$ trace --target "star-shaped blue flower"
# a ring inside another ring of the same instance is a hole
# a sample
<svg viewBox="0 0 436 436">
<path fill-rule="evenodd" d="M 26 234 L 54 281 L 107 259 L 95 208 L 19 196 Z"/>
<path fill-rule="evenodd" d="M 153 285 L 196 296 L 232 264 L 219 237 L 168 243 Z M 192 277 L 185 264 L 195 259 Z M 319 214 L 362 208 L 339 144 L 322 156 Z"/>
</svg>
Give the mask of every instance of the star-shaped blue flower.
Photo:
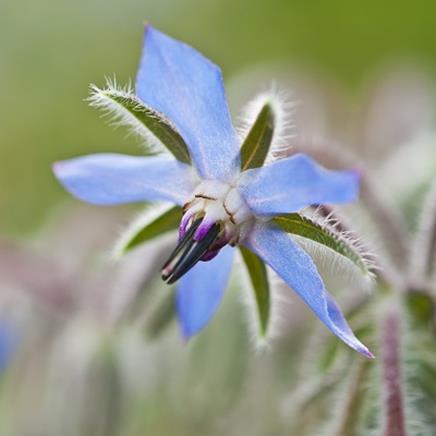
<svg viewBox="0 0 436 436">
<path fill-rule="evenodd" d="M 171 201 L 184 209 L 179 231 L 179 243 L 161 272 L 167 283 L 177 282 L 176 304 L 183 335 L 188 338 L 204 327 L 217 309 L 228 282 L 236 245 L 241 245 L 256 255 L 279 275 L 305 302 L 330 330 L 352 348 L 368 357 L 373 355 L 353 334 L 338 306 L 327 290 L 311 258 L 273 219 L 277 216 L 297 211 L 309 205 L 352 202 L 358 197 L 359 175 L 354 171 L 332 171 L 322 168 L 306 155 L 299 154 L 258 167 L 241 164 L 241 142 L 234 129 L 227 104 L 220 69 L 194 49 L 161 33 L 150 26 L 146 26 L 144 48 L 137 77 L 136 90 L 138 101 L 171 129 L 182 148 L 172 147 L 173 156 L 136 157 L 116 154 L 97 154 L 57 163 L 54 167 L 55 174 L 67 190 L 83 201 L 100 205 L 113 205 L 132 202 Z"/>
</svg>

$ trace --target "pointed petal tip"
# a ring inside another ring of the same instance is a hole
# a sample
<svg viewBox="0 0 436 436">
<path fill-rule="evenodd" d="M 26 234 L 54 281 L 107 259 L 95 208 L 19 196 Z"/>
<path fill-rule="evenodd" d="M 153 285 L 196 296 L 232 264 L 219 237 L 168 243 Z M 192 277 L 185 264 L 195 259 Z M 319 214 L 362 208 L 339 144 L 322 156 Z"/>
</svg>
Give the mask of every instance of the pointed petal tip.
<svg viewBox="0 0 436 436">
<path fill-rule="evenodd" d="M 376 359 L 373 353 L 355 336 L 347 324 L 344 330 L 344 326 L 339 326 L 336 324 L 334 329 L 331 329 L 334 334 L 353 350 L 357 352 L 363 356 L 369 359 Z M 339 327 L 339 331 L 337 330 Z"/>
<path fill-rule="evenodd" d="M 54 174 L 57 175 L 58 171 L 60 171 L 61 170 L 63 166 L 63 162 L 61 161 L 57 161 L 53 163 L 52 163 L 51 167 Z"/>
<path fill-rule="evenodd" d="M 365 174 L 363 169 L 358 167 L 356 167 L 351 169 L 347 171 L 349 172 L 351 177 L 353 180 L 355 187 L 355 194 L 354 196 L 356 201 L 358 199 L 361 186 L 364 175 Z"/>
<path fill-rule="evenodd" d="M 353 349 L 365 357 L 369 359 L 375 359 L 375 355 L 363 344 L 359 341 L 357 343 L 350 343 L 347 341 L 343 341 L 345 342 Z"/>
<path fill-rule="evenodd" d="M 251 233 L 246 246 L 264 260 L 306 303 L 320 320 L 340 339 L 347 345 L 367 358 L 373 360 L 374 356 L 365 345 L 360 342 L 353 333 L 338 305 L 333 298 L 326 290 L 321 278 L 309 255 L 303 250 L 290 238 L 280 230 L 271 225 L 259 224 Z M 283 260 L 283 253 L 286 253 L 286 261 Z"/>
<path fill-rule="evenodd" d="M 67 191 L 77 198 L 92 204 L 103 205 L 114 205 L 150 201 L 164 201 L 179 204 L 183 204 L 193 188 L 190 168 L 174 159 L 155 156 L 132 156 L 114 153 L 98 153 L 53 163 L 52 167 L 55 175 Z M 175 191 L 174 186 L 178 187 Z"/>
<path fill-rule="evenodd" d="M 180 333 L 182 341 L 185 345 L 189 343 L 194 336 L 198 333 L 198 330 L 196 330 L 187 325 L 180 319 L 179 320 Z"/>
<path fill-rule="evenodd" d="M 180 315 L 180 312 L 178 312 L 178 323 L 179 327 L 180 337 L 182 341 L 185 345 L 189 343 L 190 342 L 192 337 L 196 335 L 202 328 L 204 326 L 200 326 L 202 327 L 196 329 L 192 327 L 193 326 L 187 324 L 187 320 L 185 320 L 183 316 Z"/>
<path fill-rule="evenodd" d="M 336 318 L 331 316 L 331 311 L 330 313 L 329 320 L 332 324 L 329 326 L 323 319 L 318 316 L 337 337 L 341 340 L 349 347 L 360 354 L 369 359 L 374 359 L 375 357 L 371 351 L 356 337 L 347 323 L 341 312 L 339 308 L 330 295 L 328 295 L 329 305 L 330 303 L 330 310 L 333 306 L 337 313 Z"/>
<path fill-rule="evenodd" d="M 188 146 L 190 158 L 202 176 L 210 178 L 226 179 L 233 176 L 239 165 L 233 166 L 235 156 L 239 156 L 239 143 L 229 112 L 220 70 L 217 66 L 194 48 L 163 33 L 147 23 L 144 32 L 143 52 L 136 79 L 136 93 L 140 100 L 170 120 Z"/>
<path fill-rule="evenodd" d="M 351 172 L 353 173 L 359 182 L 360 182 L 364 175 L 364 170 L 362 168 L 358 167 L 353 167 L 355 168 L 351 168 L 350 171 Z"/>
<path fill-rule="evenodd" d="M 200 323 L 197 326 L 189 322 L 190 320 L 186 317 L 181 316 L 179 312 L 178 321 L 180 333 L 181 338 L 184 344 L 188 344 L 199 332 L 205 328 L 208 323 L 208 321 Z"/>
<path fill-rule="evenodd" d="M 349 169 L 343 170 L 341 172 L 344 178 L 344 186 L 342 191 L 348 193 L 344 196 L 347 197 L 341 201 L 336 202 L 339 204 L 354 202 L 358 200 L 360 191 L 361 184 L 363 176 L 363 170 L 357 167 Z"/>
<path fill-rule="evenodd" d="M 239 184 L 241 192 L 248 205 L 254 213 L 261 216 L 265 215 L 269 216 L 284 213 L 295 212 L 311 204 L 342 204 L 356 201 L 359 195 L 359 189 L 362 173 L 358 168 L 337 170 L 326 169 L 306 155 L 300 153 L 243 173 Z"/>
<path fill-rule="evenodd" d="M 365 346 L 361 346 L 362 347 L 358 347 L 360 348 L 355 350 L 360 353 L 360 354 L 368 359 L 375 359 L 374 353 L 373 355 Z"/>
<path fill-rule="evenodd" d="M 53 163 L 52 162 L 51 168 L 54 175 L 57 180 L 62 184 L 64 184 L 63 180 L 64 180 L 68 173 L 69 168 L 68 166 L 68 162 L 66 161 L 57 161 Z"/>
</svg>

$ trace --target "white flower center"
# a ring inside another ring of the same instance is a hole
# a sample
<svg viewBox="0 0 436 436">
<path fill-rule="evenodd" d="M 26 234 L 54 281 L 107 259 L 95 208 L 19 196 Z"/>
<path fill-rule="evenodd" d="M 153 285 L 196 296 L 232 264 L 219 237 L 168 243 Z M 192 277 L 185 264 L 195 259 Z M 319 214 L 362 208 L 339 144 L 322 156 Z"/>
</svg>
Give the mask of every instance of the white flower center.
<svg viewBox="0 0 436 436">
<path fill-rule="evenodd" d="M 225 238 L 230 245 L 235 245 L 243 239 L 253 223 L 253 215 L 239 192 L 234 186 L 215 180 L 207 180 L 200 183 L 194 191 L 191 198 L 184 206 L 185 220 L 191 221 L 199 217 L 203 217 L 203 223 L 218 223 L 222 226 Z"/>
</svg>

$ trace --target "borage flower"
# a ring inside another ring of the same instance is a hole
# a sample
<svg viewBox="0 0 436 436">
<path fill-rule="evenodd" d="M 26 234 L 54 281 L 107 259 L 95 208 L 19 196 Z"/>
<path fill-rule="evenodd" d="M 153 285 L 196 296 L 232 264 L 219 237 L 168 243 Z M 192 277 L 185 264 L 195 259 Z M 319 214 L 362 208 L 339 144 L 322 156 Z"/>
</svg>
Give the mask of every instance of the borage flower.
<svg viewBox="0 0 436 436">
<path fill-rule="evenodd" d="M 356 252 L 323 227 L 296 212 L 309 205 L 352 202 L 358 196 L 359 174 L 355 171 L 332 171 L 322 168 L 306 155 L 299 154 L 264 165 L 274 135 L 278 114 L 273 101 L 267 99 L 257 105 L 259 110 L 249 131 L 241 141 L 236 133 L 229 113 L 220 69 L 194 49 L 147 26 L 145 32 L 144 48 L 136 83 L 136 94 L 110 86 L 105 91 L 94 87 L 91 103 L 115 113 L 120 123 L 132 126 L 151 143 L 163 146 L 173 155 L 138 157 L 115 154 L 97 154 L 56 163 L 54 167 L 55 174 L 68 191 L 83 201 L 100 205 L 113 205 L 132 202 L 159 201 L 176 203 L 177 208 L 169 208 L 160 216 L 130 233 L 124 245 L 125 251 L 163 231 L 172 229 L 182 209 L 178 243 L 162 270 L 162 279 L 169 284 L 177 282 L 176 305 L 183 335 L 188 338 L 204 327 L 218 307 L 227 284 L 235 253 L 235 246 L 239 246 L 254 288 L 261 333 L 266 334 L 269 316 L 269 288 L 265 264 L 272 268 L 305 302 L 330 330 L 352 348 L 368 357 L 373 355 L 353 334 L 338 306 L 326 289 L 312 259 L 288 233 L 293 233 L 322 243 L 362 267 L 363 261 Z"/>
</svg>

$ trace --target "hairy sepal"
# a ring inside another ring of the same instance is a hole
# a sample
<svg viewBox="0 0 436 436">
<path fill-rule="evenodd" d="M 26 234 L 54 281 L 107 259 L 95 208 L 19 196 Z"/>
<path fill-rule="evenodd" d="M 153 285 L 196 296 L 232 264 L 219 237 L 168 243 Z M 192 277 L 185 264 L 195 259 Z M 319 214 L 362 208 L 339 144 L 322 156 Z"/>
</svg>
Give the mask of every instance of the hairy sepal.
<svg viewBox="0 0 436 436">
<path fill-rule="evenodd" d="M 270 286 L 266 266 L 260 258 L 245 247 L 240 246 L 240 250 L 244 264 L 248 273 L 255 304 L 256 317 L 258 326 L 258 335 L 262 341 L 267 337 L 269 330 L 271 305 Z"/>
<path fill-rule="evenodd" d="M 251 128 L 248 132 L 241 147 L 241 170 L 243 171 L 248 169 L 261 167 L 264 163 L 266 158 L 273 138 L 275 121 L 274 114 L 272 107 L 268 102 L 261 109 L 256 118 Z"/>
<path fill-rule="evenodd" d="M 265 160 L 269 161 L 274 159 L 274 153 L 289 147 L 291 127 L 292 129 L 291 117 L 293 106 L 288 95 L 272 87 L 271 89 L 261 93 L 246 105 L 241 114 L 238 129 L 238 133 L 242 141 L 241 156 L 241 169 L 253 168 L 261 166 Z M 254 148 L 257 150 L 253 157 L 249 158 L 253 153 Z"/>
<path fill-rule="evenodd" d="M 94 85 L 91 85 L 91 96 L 87 99 L 91 106 L 103 110 L 111 119 L 115 126 L 119 125 L 128 127 L 137 135 L 145 140 L 146 146 L 150 153 L 156 153 L 168 151 L 173 154 L 175 158 L 184 163 L 190 164 L 191 160 L 186 144 L 174 125 L 162 114 L 155 110 L 145 105 L 134 93 L 130 87 L 122 88 L 118 87 L 113 81 L 108 80 L 106 88 L 102 89 Z"/>
<path fill-rule="evenodd" d="M 113 251 L 113 256 L 117 258 L 129 252 L 140 245 L 152 239 L 170 231 L 175 231 L 179 225 L 181 217 L 181 209 L 177 206 L 163 205 L 159 207 L 148 208 L 135 219 L 124 231 L 119 238 Z"/>
<path fill-rule="evenodd" d="M 363 251 L 357 240 L 353 239 L 349 233 L 335 230 L 335 226 L 327 223 L 322 223 L 301 214 L 295 213 L 277 215 L 273 220 L 278 225 L 285 231 L 291 234 L 316 243 L 338 254 L 349 261 L 363 273 L 366 277 L 372 277 L 372 268 L 374 267 L 370 256 Z"/>
</svg>

